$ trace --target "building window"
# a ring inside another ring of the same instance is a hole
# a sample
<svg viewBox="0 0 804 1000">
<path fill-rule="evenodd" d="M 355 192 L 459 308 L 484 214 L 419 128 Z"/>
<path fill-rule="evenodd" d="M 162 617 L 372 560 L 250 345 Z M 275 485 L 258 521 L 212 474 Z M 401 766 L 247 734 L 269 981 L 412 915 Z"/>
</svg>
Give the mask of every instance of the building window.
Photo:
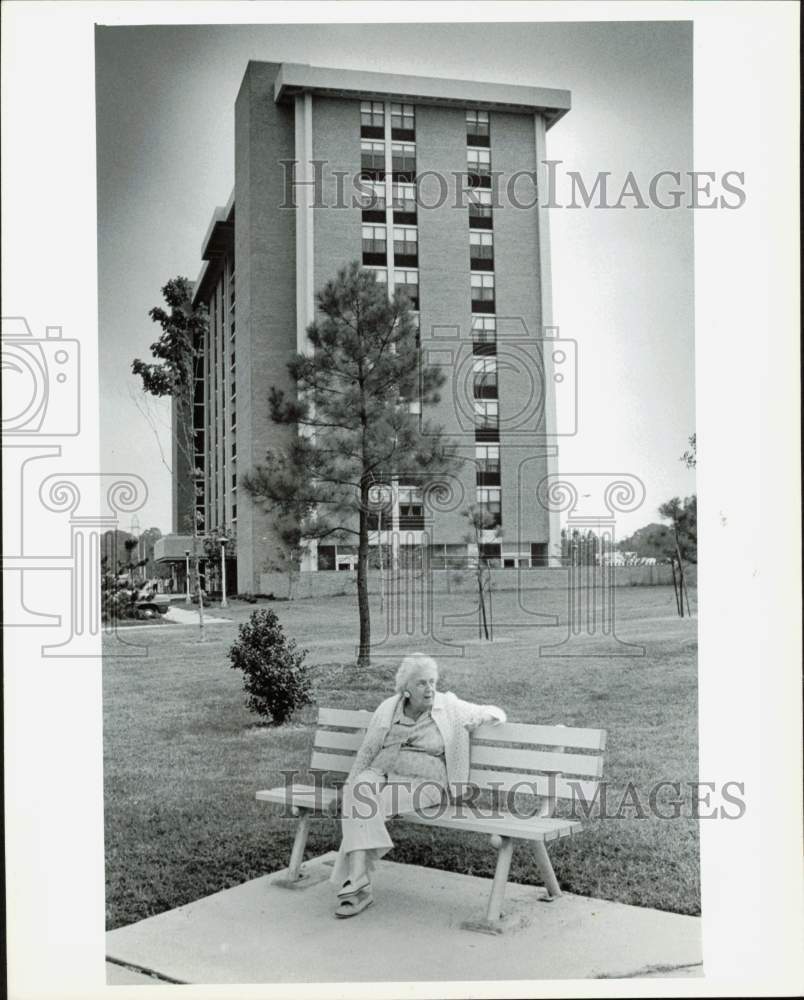
<svg viewBox="0 0 804 1000">
<path fill-rule="evenodd" d="M 424 530 L 424 512 L 422 490 L 418 485 L 399 485 L 399 530 L 420 531 Z"/>
<path fill-rule="evenodd" d="M 419 276 L 417 270 L 398 270 L 394 271 L 394 283 L 395 289 L 403 292 L 410 300 L 412 306 L 415 310 L 419 308 Z"/>
<path fill-rule="evenodd" d="M 478 183 L 485 185 L 490 182 L 491 164 L 491 157 L 489 149 L 471 147 L 467 149 L 467 167 L 470 177 Z"/>
<path fill-rule="evenodd" d="M 468 202 L 470 226 L 476 228 L 492 228 L 492 191 L 485 189 L 475 189 L 468 191 Z"/>
<path fill-rule="evenodd" d="M 231 475 L 231 487 L 232 491 L 235 491 L 237 487 L 237 475 L 235 471 Z"/>
<path fill-rule="evenodd" d="M 395 182 L 393 186 L 393 209 L 395 213 L 412 214 L 416 214 L 416 189 L 415 184 L 404 182 Z"/>
<path fill-rule="evenodd" d="M 500 405 L 496 399 L 475 399 L 475 434 L 499 435 L 500 426 Z M 490 437 L 477 437 L 477 441 L 496 441 L 500 439 L 496 436 Z"/>
<path fill-rule="evenodd" d="M 362 227 L 362 251 L 364 264 L 386 264 L 386 227 L 382 225 L 364 225 Z"/>
<path fill-rule="evenodd" d="M 489 111 L 475 110 L 469 109 L 466 113 L 466 121 L 467 143 L 485 146 L 489 145 Z"/>
<path fill-rule="evenodd" d="M 470 230 L 470 256 L 471 268 L 490 269 L 493 267 L 494 255 L 493 234 L 488 231 L 476 231 Z"/>
<path fill-rule="evenodd" d="M 406 143 L 392 142 L 392 169 L 395 174 L 405 174 L 408 179 L 412 179 L 415 174 L 416 168 L 416 146 L 412 143 Z"/>
<path fill-rule="evenodd" d="M 385 169 L 385 143 L 382 141 L 368 140 L 361 140 L 361 167 L 363 171 L 369 172 L 376 177 L 378 175 L 384 175 Z"/>
<path fill-rule="evenodd" d="M 477 486 L 500 485 L 500 461 L 499 444 L 475 444 L 475 458 L 477 469 Z"/>
<path fill-rule="evenodd" d="M 391 126 L 393 131 L 398 131 L 415 132 L 415 105 L 391 103 Z"/>
<path fill-rule="evenodd" d="M 418 258 L 418 232 L 417 227 L 395 226 L 393 230 L 394 244 L 394 259 L 400 263 L 416 263 Z"/>
<path fill-rule="evenodd" d="M 319 571 L 327 570 L 328 571 L 335 571 L 335 554 L 336 550 L 334 545 L 319 545 L 317 550 L 318 558 L 318 567 Z"/>
<path fill-rule="evenodd" d="M 501 564 L 501 545 L 498 543 L 481 543 L 478 547 L 478 555 L 480 562 L 491 568 L 500 568 Z"/>
<path fill-rule="evenodd" d="M 531 567 L 545 567 L 549 565 L 548 554 L 548 547 L 547 543 L 531 543 Z"/>
<path fill-rule="evenodd" d="M 494 312 L 495 292 L 494 274 L 490 273 L 473 273 L 471 275 L 471 288 L 472 310 L 476 312 Z"/>
<path fill-rule="evenodd" d="M 382 267 L 375 267 L 369 266 L 364 269 L 371 272 L 375 275 L 376 281 L 380 284 L 387 285 L 387 269 Z"/>
<path fill-rule="evenodd" d="M 497 357 L 474 357 L 473 362 L 473 390 L 475 399 L 496 399 L 498 394 L 497 371 Z"/>
<path fill-rule="evenodd" d="M 384 127 L 385 116 L 384 103 L 377 101 L 361 101 L 361 125 L 380 127 Z"/>
<path fill-rule="evenodd" d="M 498 487 L 476 487 L 476 501 L 484 517 L 485 526 L 486 530 L 500 526 L 502 522 L 501 513 L 501 489 Z"/>
<path fill-rule="evenodd" d="M 474 355 L 487 355 L 496 353 L 496 316 L 480 315 L 473 315 L 472 320 L 472 329 L 473 351 Z"/>
<path fill-rule="evenodd" d="M 361 135 L 368 137 L 382 137 L 384 133 L 385 117 L 384 103 L 377 101 L 361 101 L 360 105 L 361 125 Z"/>
<path fill-rule="evenodd" d="M 361 178 L 360 185 L 360 205 L 364 211 L 379 211 L 384 212 L 386 207 L 386 186 L 384 181 Z"/>
</svg>

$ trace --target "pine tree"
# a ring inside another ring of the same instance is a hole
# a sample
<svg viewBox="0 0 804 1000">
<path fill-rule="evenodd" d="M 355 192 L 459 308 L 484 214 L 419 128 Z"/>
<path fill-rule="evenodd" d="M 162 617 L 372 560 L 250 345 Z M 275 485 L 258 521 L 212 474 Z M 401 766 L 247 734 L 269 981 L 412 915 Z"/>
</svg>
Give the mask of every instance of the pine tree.
<svg viewBox="0 0 804 1000">
<path fill-rule="evenodd" d="M 242 481 L 251 496 L 275 514 L 297 518 L 306 539 L 358 539 L 357 583 L 359 622 L 358 666 L 369 665 L 371 632 L 368 587 L 369 534 L 372 515 L 370 492 L 376 484 L 408 479 L 422 484 L 425 489 L 443 488 L 444 479 L 456 461 L 453 448 L 445 441 L 441 429 L 411 410 L 410 402 L 418 400 L 423 410 L 436 401 L 445 376 L 436 368 L 421 363 L 418 334 L 407 298 L 399 290 L 390 301 L 385 286 L 376 282 L 374 274 L 354 262 L 325 284 L 316 297 L 319 316 L 307 329 L 311 353 L 295 355 L 287 369 L 297 385 L 297 398 L 288 399 L 282 391 L 272 387 L 269 400 L 273 422 L 297 427 L 299 432 L 286 447 L 267 453 L 265 462 Z"/>
</svg>

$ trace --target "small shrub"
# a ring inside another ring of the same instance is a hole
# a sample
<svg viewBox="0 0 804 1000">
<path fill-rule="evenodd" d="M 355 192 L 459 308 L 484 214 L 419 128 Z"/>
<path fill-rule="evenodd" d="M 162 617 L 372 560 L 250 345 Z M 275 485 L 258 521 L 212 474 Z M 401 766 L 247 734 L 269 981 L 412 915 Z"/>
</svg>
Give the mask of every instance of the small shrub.
<svg viewBox="0 0 804 1000">
<path fill-rule="evenodd" d="M 113 622 L 118 620 L 137 619 L 139 615 L 136 605 L 135 595 L 133 591 L 124 589 L 106 591 L 103 595 L 102 602 L 102 619 L 106 622 Z"/>
<path fill-rule="evenodd" d="M 293 712 L 312 701 L 312 682 L 309 675 L 309 668 L 303 663 L 308 651 L 304 649 L 297 651 L 295 639 L 287 639 L 274 611 L 266 608 L 252 613 L 249 619 L 239 626 L 239 638 L 229 651 L 232 668 L 243 671 L 245 692 L 249 695 L 246 703 L 251 710 L 279 725 L 287 721 Z"/>
</svg>

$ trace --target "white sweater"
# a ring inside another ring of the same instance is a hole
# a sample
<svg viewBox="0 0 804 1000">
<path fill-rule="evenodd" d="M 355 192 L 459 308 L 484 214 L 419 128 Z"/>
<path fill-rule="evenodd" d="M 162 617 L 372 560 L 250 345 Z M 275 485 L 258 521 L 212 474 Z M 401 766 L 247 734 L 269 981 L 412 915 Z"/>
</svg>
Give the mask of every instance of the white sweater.
<svg viewBox="0 0 804 1000">
<path fill-rule="evenodd" d="M 431 713 L 444 741 L 447 777 L 451 795 L 459 791 L 455 787 L 468 783 L 470 765 L 470 732 L 484 723 L 491 722 L 499 724 L 506 722 L 506 713 L 500 708 L 490 705 L 480 705 L 464 701 L 451 692 L 436 692 Z M 403 696 L 395 694 L 381 703 L 373 714 L 349 775 L 349 783 L 362 771 L 369 768 L 381 749 L 386 735 L 390 728 L 396 706 Z"/>
</svg>

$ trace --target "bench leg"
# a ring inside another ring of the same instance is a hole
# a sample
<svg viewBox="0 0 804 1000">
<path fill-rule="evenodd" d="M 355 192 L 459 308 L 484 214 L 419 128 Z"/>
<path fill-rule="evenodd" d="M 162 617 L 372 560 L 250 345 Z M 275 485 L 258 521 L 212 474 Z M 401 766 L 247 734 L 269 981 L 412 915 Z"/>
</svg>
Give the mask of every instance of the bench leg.
<svg viewBox="0 0 804 1000">
<path fill-rule="evenodd" d="M 514 845 L 513 838 L 501 837 L 502 844 L 498 849 L 498 855 L 486 917 L 487 922 L 491 925 L 498 923 L 500 919 L 505 890 L 509 874 Z"/>
<path fill-rule="evenodd" d="M 311 820 L 311 811 L 303 808 L 300 812 L 300 818 L 292 848 L 287 877 L 288 882 L 298 881 L 301 877 L 300 871 L 303 858 Z"/>
<path fill-rule="evenodd" d="M 533 845 L 536 861 L 548 892 L 548 898 L 551 900 L 561 896 L 562 894 L 558 881 L 556 877 L 544 842 L 540 841 L 535 841 Z"/>
<path fill-rule="evenodd" d="M 503 927 L 501 921 L 503 899 L 510 869 L 514 845 L 514 839 L 493 834 L 491 838 L 491 843 L 498 851 L 496 866 L 489 901 L 485 918 L 466 921 L 460 925 L 463 929 L 482 932 L 489 934 L 503 934 Z"/>
<path fill-rule="evenodd" d="M 322 866 L 314 865 L 310 871 L 302 872 L 301 868 L 313 813 L 312 809 L 301 807 L 294 807 L 294 814 L 300 817 L 292 847 L 290 860 L 287 870 L 271 880 L 272 885 L 286 889 L 299 890 L 306 889 L 329 878 L 329 871 Z"/>
</svg>

